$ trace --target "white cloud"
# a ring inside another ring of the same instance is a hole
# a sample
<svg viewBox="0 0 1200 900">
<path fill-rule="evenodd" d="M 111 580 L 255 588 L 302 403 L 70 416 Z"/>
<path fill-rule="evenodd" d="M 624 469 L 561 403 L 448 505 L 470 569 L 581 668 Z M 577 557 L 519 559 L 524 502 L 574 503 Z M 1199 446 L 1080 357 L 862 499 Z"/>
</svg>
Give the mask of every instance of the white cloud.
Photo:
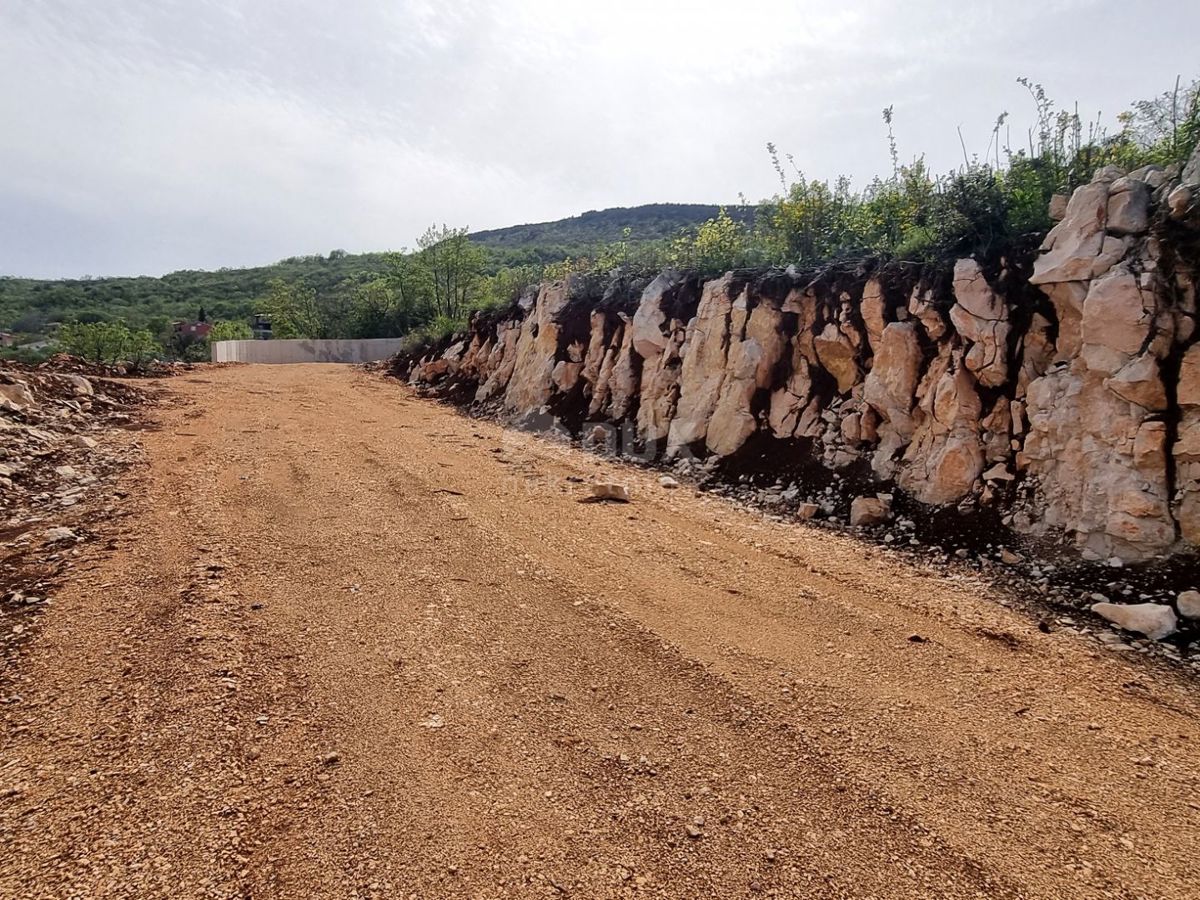
<svg viewBox="0 0 1200 900">
<path fill-rule="evenodd" d="M 364 2 L 209 0 L 167 5 L 153 0 L 47 0 L 0 6 L 0 83 L 18 88 L 0 94 L 0 272 L 50 274 L 159 272 L 175 268 L 250 264 L 337 247 L 360 250 L 406 245 L 433 220 L 489 227 L 568 215 L 590 208 L 660 201 L 732 202 L 740 191 L 755 199 L 775 188 L 764 145 L 774 140 L 814 176 L 851 175 L 861 182 L 889 165 L 879 110 L 894 103 L 902 154 L 925 152 L 936 169 L 957 165 L 959 125 L 973 150 L 983 151 L 996 113 L 1007 108 L 1026 122 L 1031 109 L 1013 79 L 1023 74 L 1045 81 L 1052 94 L 1113 113 L 1133 99 L 1161 91 L 1195 59 L 1189 44 L 1200 14 L 1183 2 L 1146 2 L 1138 16 L 1173 27 L 1129 29 L 1127 7 L 1106 1 L 946 3 L 817 2 L 617 0 L 601 5 L 573 0 Z"/>
</svg>

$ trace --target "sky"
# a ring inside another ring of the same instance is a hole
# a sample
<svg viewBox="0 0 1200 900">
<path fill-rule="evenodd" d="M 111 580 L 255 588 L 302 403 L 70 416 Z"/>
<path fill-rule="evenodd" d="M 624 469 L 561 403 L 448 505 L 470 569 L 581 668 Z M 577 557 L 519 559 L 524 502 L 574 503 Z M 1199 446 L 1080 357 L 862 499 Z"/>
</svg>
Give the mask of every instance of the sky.
<svg viewBox="0 0 1200 900">
<path fill-rule="evenodd" d="M 891 168 L 881 110 L 893 106 L 899 154 L 906 160 L 921 154 L 938 172 L 960 165 L 964 150 L 984 154 L 998 113 L 1008 111 L 1015 145 L 1033 120 L 1033 104 L 1017 76 L 1043 83 L 1052 97 L 1110 125 L 1128 104 L 1200 75 L 1200 5 L 1191 0 L 1008 0 L 1004 2 L 711 0 L 451 0 L 0 0 L 0 274 L 50 277 L 157 274 L 179 269 L 258 265 L 294 255 L 407 248 L 433 222 L 480 229 L 560 218 L 593 209 L 658 202 L 732 203 L 763 198 L 779 188 L 765 146 L 772 141 L 811 177 L 848 176 L 860 185 Z"/>
</svg>

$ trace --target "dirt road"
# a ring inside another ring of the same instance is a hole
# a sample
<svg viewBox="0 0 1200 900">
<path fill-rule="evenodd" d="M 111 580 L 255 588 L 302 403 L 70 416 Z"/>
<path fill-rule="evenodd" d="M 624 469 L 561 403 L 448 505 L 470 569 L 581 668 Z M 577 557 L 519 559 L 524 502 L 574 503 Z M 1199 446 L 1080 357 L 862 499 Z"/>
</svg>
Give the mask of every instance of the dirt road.
<svg viewBox="0 0 1200 900">
<path fill-rule="evenodd" d="M 944 577 L 826 531 L 780 524 L 568 448 L 462 417 L 385 380 L 333 365 L 220 368 L 163 382 L 177 401 L 155 411 L 160 429 L 127 436 L 144 442 L 150 465 L 129 477 L 139 508 L 108 550 L 101 539 L 84 545 L 76 576 L 55 598 L 6 698 L 0 774 L 0 897 L 107 897 L 1195 897 L 1200 895 L 1200 707 L 1194 685 L 1061 631 L 1045 634 L 969 580 Z M 580 504 L 577 482 L 599 471 L 617 471 L 635 492 L 630 505 Z"/>
</svg>

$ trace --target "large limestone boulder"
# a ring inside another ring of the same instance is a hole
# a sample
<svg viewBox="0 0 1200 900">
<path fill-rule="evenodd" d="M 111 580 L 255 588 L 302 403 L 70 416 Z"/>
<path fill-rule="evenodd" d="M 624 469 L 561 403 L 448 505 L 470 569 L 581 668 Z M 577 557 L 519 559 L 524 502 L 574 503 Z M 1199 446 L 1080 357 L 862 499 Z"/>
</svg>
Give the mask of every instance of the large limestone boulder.
<svg viewBox="0 0 1200 900">
<path fill-rule="evenodd" d="M 1162 640 L 1175 632 L 1177 625 L 1177 618 L 1174 612 L 1169 606 L 1150 603 L 1130 604 L 1124 605 L 1106 602 L 1092 604 L 1091 611 L 1125 630 L 1141 634 L 1153 640 Z"/>
<path fill-rule="evenodd" d="M 861 375 L 857 351 L 849 336 L 841 330 L 837 322 L 829 322 L 814 340 L 815 351 L 821 367 L 830 373 L 836 381 L 839 393 L 847 393 L 859 382 Z"/>
<path fill-rule="evenodd" d="M 710 419 L 718 401 L 725 375 L 730 317 L 734 299 L 729 296 L 733 276 L 728 275 L 705 283 L 695 318 L 687 325 L 687 335 L 679 384 L 679 399 L 675 416 L 668 431 L 667 452 L 670 456 L 680 449 L 705 439 Z"/>
<path fill-rule="evenodd" d="M 969 493 L 983 471 L 985 456 L 979 433 L 981 406 L 974 377 L 962 362 L 960 355 L 947 352 L 932 364 L 917 392 L 920 400 L 916 433 L 903 458 L 904 464 L 899 477 L 901 486 L 922 502 L 938 505 L 957 502 Z"/>
<path fill-rule="evenodd" d="M 0 383 L 0 400 L 5 400 L 15 411 L 21 411 L 35 405 L 36 401 L 27 384 L 19 380 L 14 380 L 10 383 Z"/>
<path fill-rule="evenodd" d="M 1142 290 L 1137 277 L 1125 266 L 1121 266 L 1091 283 L 1084 303 L 1081 327 L 1082 357 L 1091 370 L 1111 374 L 1116 373 L 1145 346 L 1155 314 L 1155 300 L 1152 292 Z"/>
<path fill-rule="evenodd" d="M 1026 399 L 1029 430 L 1017 462 L 1038 483 L 1042 502 L 1040 527 L 1073 532 L 1081 548 L 1130 561 L 1148 558 L 1167 549 L 1175 540 L 1175 527 L 1170 511 L 1162 424 L 1148 418 L 1150 411 L 1120 396 L 1107 385 L 1104 374 L 1078 367 L 1057 369 L 1030 383 Z"/>
<path fill-rule="evenodd" d="M 1176 390 L 1176 398 L 1180 413 L 1177 439 L 1172 449 L 1175 467 L 1178 494 L 1176 510 L 1181 536 L 1193 545 L 1200 545 L 1200 342 L 1190 346 L 1182 358 Z"/>
<path fill-rule="evenodd" d="M 504 397 L 504 405 L 507 410 L 520 414 L 540 408 L 550 398 L 553 388 L 553 378 L 560 331 L 556 318 L 570 300 L 570 282 L 563 281 L 543 285 L 532 308 L 523 321 L 517 342 L 514 366 Z"/>
<path fill-rule="evenodd" d="M 885 314 L 885 301 L 882 286 L 877 278 L 872 278 L 865 285 L 860 305 L 860 311 L 867 333 L 868 345 L 873 352 L 878 352 L 879 343 L 886 325 Z"/>
<path fill-rule="evenodd" d="M 653 359 L 660 355 L 666 347 L 668 338 L 666 313 L 662 307 L 664 298 L 668 292 L 677 287 L 679 280 L 677 273 L 669 271 L 657 276 L 644 290 L 632 320 L 632 345 L 634 350 L 645 359 Z"/>
<path fill-rule="evenodd" d="M 1106 230 L 1113 235 L 1133 235 L 1145 232 L 1148 228 L 1150 193 L 1148 186 L 1142 181 L 1125 177 L 1117 180 L 1111 185 L 1106 218 Z"/>
<path fill-rule="evenodd" d="M 1073 192 L 1062 219 L 1049 233 L 1042 245 L 1042 252 L 1035 262 L 1031 283 L 1040 284 L 1086 280 L 1094 276 L 1093 269 L 1104 243 L 1109 197 L 1109 184 L 1102 181 L 1096 181 L 1078 188 Z"/>
<path fill-rule="evenodd" d="M 914 430 L 911 413 L 915 398 L 922 360 L 922 352 L 916 326 L 909 322 L 895 322 L 888 325 L 880 334 L 872 367 L 866 377 L 864 388 L 864 400 L 879 413 L 880 417 L 907 442 Z"/>
<path fill-rule="evenodd" d="M 850 523 L 854 526 L 872 526 L 881 524 L 887 520 L 890 514 L 890 502 L 880 497 L 859 496 L 851 502 Z"/>
<path fill-rule="evenodd" d="M 961 259 L 955 264 L 953 285 L 956 301 L 950 312 L 950 318 L 956 329 L 971 345 L 964 361 L 968 369 L 972 371 L 981 384 L 992 388 L 1006 383 L 1008 369 L 1007 360 L 1010 326 L 1007 306 L 988 284 L 980 267 L 974 259 Z"/>
<path fill-rule="evenodd" d="M 671 321 L 671 332 L 663 351 L 643 362 L 637 422 L 639 436 L 646 442 L 656 443 L 666 438 L 674 415 L 679 394 L 679 381 L 681 373 L 681 354 L 686 334 L 685 328 L 677 321 Z"/>
</svg>

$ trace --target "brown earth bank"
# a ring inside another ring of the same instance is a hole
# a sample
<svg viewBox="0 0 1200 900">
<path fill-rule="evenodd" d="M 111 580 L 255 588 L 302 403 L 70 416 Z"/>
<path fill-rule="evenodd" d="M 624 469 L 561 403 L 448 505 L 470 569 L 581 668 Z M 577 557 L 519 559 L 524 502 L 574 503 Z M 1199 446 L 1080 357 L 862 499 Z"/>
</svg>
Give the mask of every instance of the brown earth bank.
<svg viewBox="0 0 1200 900">
<path fill-rule="evenodd" d="M 0 767 L 0 897 L 23 897 L 1194 897 L 1200 873 L 1200 731 L 1194 681 L 1029 618 L 969 574 L 932 570 L 844 535 L 771 520 L 630 468 L 418 400 L 394 382 L 335 365 L 206 369 L 162 382 L 156 429 L 107 435 L 109 442 L 141 443 L 148 463 L 124 476 L 135 515 L 104 524 L 75 548 L 74 567 L 17 658 L 0 675 L 4 731 Z M 580 503 L 586 479 L 618 477 L 634 494 L 630 504 Z"/>
</svg>

